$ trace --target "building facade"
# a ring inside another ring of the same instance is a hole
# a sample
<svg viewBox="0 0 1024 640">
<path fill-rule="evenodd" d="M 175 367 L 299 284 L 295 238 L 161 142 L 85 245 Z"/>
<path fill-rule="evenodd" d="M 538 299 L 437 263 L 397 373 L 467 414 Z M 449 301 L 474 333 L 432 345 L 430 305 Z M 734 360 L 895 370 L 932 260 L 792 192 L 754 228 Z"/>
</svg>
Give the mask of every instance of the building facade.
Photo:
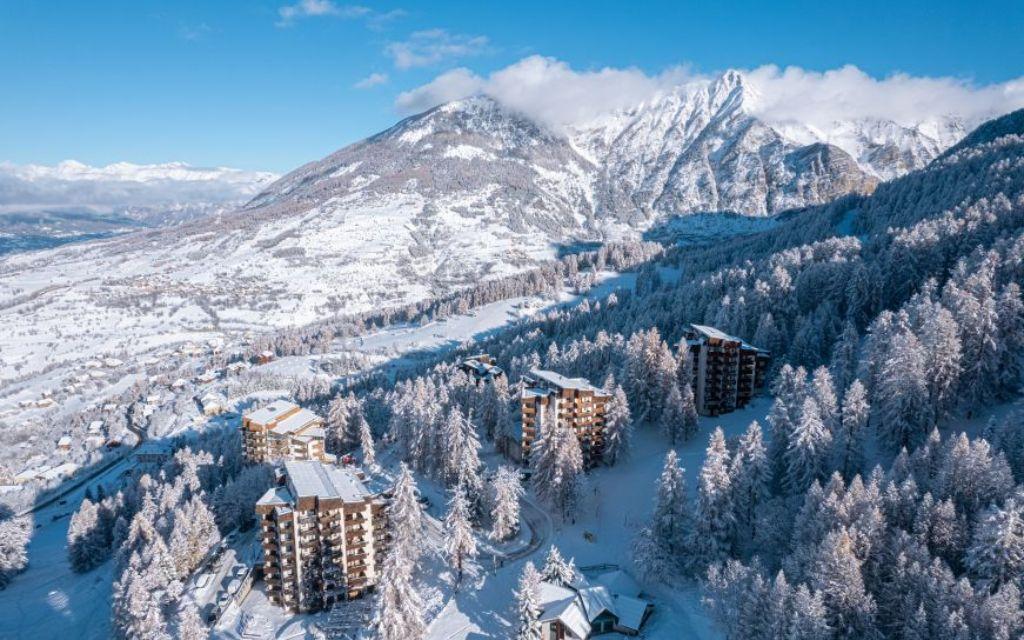
<svg viewBox="0 0 1024 640">
<path fill-rule="evenodd" d="M 262 408 L 244 415 L 242 419 L 243 453 L 247 461 L 256 463 L 283 460 L 309 460 L 332 461 L 333 457 L 325 453 L 325 432 L 323 419 L 314 413 L 284 400 L 277 400 Z"/>
<path fill-rule="evenodd" d="M 764 387 L 770 357 L 770 353 L 711 327 L 693 324 L 686 332 L 680 347 L 689 349 L 693 368 L 692 377 L 696 408 L 701 415 L 716 416 L 744 407 L 750 402 L 756 390 Z"/>
<path fill-rule="evenodd" d="M 550 371 L 535 369 L 522 379 L 524 386 L 520 395 L 521 422 L 518 446 L 509 447 L 509 455 L 522 462 L 529 460 L 530 446 L 540 435 L 546 412 L 555 411 L 559 425 L 566 425 L 575 432 L 580 443 L 587 466 L 593 466 L 602 459 L 604 446 L 605 420 L 606 405 L 611 395 L 582 378 L 569 378 Z"/>
<path fill-rule="evenodd" d="M 261 531 L 267 597 L 273 603 L 294 612 L 313 611 L 329 608 L 336 602 L 358 597 L 375 588 L 389 540 L 385 500 L 370 493 L 352 468 L 324 464 L 316 461 L 290 461 L 285 463 L 283 483 L 264 494 L 255 507 Z"/>
</svg>

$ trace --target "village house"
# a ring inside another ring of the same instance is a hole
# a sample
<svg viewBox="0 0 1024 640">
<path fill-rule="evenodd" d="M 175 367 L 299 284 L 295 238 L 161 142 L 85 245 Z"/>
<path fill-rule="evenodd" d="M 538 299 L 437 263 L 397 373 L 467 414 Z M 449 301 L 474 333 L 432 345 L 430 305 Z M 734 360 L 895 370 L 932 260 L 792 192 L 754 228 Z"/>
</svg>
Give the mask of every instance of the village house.
<svg viewBox="0 0 1024 640">
<path fill-rule="evenodd" d="M 584 378 L 569 378 L 554 372 L 534 368 L 528 376 L 523 377 L 524 386 L 520 396 L 521 422 L 518 437 L 505 444 L 506 452 L 514 459 L 524 462 L 528 461 L 531 444 L 540 436 L 545 420 L 546 411 L 554 411 L 559 424 L 568 426 L 578 437 L 587 466 L 593 466 L 600 460 L 603 454 L 606 405 L 611 396 L 605 391 L 594 386 Z"/>
<path fill-rule="evenodd" d="M 472 356 L 464 360 L 459 364 L 459 368 L 470 375 L 476 383 L 485 382 L 489 382 L 504 376 L 504 372 L 502 368 L 498 367 L 494 358 L 488 354 L 484 353 Z"/>
<path fill-rule="evenodd" d="M 686 331 L 680 348 L 689 348 L 693 365 L 692 378 L 696 409 L 701 415 L 716 416 L 744 407 L 750 402 L 756 390 L 763 388 L 770 359 L 770 353 L 711 327 L 694 324 Z"/>
<path fill-rule="evenodd" d="M 541 636 L 544 640 L 582 640 L 609 633 L 637 635 L 653 609 L 653 605 L 641 597 L 640 589 L 629 575 L 619 569 L 613 569 L 590 578 L 580 577 L 573 585 L 563 586 L 547 582 L 541 582 L 539 601 L 542 611 L 540 616 Z"/>
<path fill-rule="evenodd" d="M 277 400 L 262 408 L 245 414 L 242 419 L 243 450 L 244 456 L 249 462 L 269 462 L 277 460 L 310 460 L 333 461 L 334 457 L 325 452 L 325 434 L 323 418 L 286 400 Z"/>
<path fill-rule="evenodd" d="M 316 461 L 290 461 L 285 463 L 283 483 L 267 491 L 256 504 L 264 557 L 264 578 L 270 602 L 294 612 L 313 611 L 329 607 L 335 602 L 358 597 L 375 588 L 388 543 L 385 500 L 369 492 L 352 468 L 326 465 Z"/>
</svg>

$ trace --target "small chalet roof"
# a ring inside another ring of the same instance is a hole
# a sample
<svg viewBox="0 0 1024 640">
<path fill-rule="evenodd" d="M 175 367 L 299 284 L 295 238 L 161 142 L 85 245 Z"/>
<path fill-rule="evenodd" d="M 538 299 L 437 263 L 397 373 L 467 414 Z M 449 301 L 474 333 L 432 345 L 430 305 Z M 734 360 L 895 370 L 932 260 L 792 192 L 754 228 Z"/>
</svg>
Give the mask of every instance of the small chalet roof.
<svg viewBox="0 0 1024 640">
<path fill-rule="evenodd" d="M 346 502 L 359 502 L 371 496 L 363 484 L 350 469 L 331 466 L 315 461 L 289 461 L 284 464 L 289 487 L 296 497 L 339 498 Z"/>
<path fill-rule="evenodd" d="M 252 421 L 261 424 L 265 424 L 277 420 L 283 415 L 298 408 L 298 406 L 290 402 L 283 400 L 276 400 L 264 407 L 250 413 L 246 417 Z"/>
<path fill-rule="evenodd" d="M 582 608 L 574 596 L 546 605 L 539 619 L 543 622 L 558 620 L 573 633 L 576 638 L 587 638 L 591 631 L 591 626 Z"/>
</svg>

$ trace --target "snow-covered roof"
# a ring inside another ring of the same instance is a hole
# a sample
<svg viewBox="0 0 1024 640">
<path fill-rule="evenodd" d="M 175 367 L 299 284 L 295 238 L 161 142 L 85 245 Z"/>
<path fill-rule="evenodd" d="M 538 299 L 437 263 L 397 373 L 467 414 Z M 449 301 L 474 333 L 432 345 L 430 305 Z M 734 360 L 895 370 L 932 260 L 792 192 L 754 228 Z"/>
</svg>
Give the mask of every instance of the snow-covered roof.
<svg viewBox="0 0 1024 640">
<path fill-rule="evenodd" d="M 73 474 L 79 468 L 79 464 L 69 462 L 53 467 L 38 474 L 38 478 L 45 480 L 52 480 Z"/>
<path fill-rule="evenodd" d="M 591 630 L 591 626 L 584 611 L 575 597 L 571 596 L 562 600 L 550 603 L 545 606 L 540 618 L 541 622 L 559 621 L 573 633 L 576 638 L 587 638 Z"/>
<path fill-rule="evenodd" d="M 273 433 L 281 435 L 292 434 L 300 432 L 305 428 L 320 423 L 320 418 L 316 414 L 306 409 L 301 409 L 281 420 L 272 430 Z"/>
<path fill-rule="evenodd" d="M 316 461 L 287 461 L 285 467 L 289 487 L 296 497 L 339 498 L 346 502 L 358 502 L 370 497 L 370 493 L 352 470 L 325 465 Z"/>
<path fill-rule="evenodd" d="M 626 628 L 638 632 L 643 621 L 650 603 L 644 600 L 617 594 L 614 598 L 614 613 L 618 619 L 618 626 Z"/>
<path fill-rule="evenodd" d="M 260 424 L 266 424 L 278 419 L 289 412 L 298 409 L 298 406 L 290 402 L 283 400 L 277 400 L 261 408 L 246 415 L 247 419 Z"/>
<path fill-rule="evenodd" d="M 695 324 L 691 324 L 691 327 L 696 331 L 710 338 L 731 341 L 740 341 L 736 338 L 723 332 L 716 328 L 704 325 Z"/>
</svg>

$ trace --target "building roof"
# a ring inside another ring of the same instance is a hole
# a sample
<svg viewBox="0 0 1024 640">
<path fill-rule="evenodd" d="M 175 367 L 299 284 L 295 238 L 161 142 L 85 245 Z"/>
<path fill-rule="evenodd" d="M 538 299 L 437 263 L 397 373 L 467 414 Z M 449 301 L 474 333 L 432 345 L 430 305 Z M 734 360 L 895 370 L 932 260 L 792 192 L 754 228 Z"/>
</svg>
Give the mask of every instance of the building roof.
<svg viewBox="0 0 1024 640">
<path fill-rule="evenodd" d="M 301 431 L 303 428 L 320 422 L 320 417 L 316 414 L 306 409 L 300 409 L 299 411 L 281 420 L 272 430 L 275 434 L 289 434 Z"/>
<path fill-rule="evenodd" d="M 539 600 L 542 608 L 541 621 L 558 620 L 580 638 L 585 638 L 591 632 L 591 624 L 606 611 L 615 617 L 618 627 L 638 632 L 650 606 L 649 602 L 639 597 L 639 588 L 630 576 L 621 570 L 612 570 L 596 576 L 591 580 L 582 579 L 573 587 L 563 587 L 547 582 L 541 582 Z"/>
<path fill-rule="evenodd" d="M 283 400 L 276 400 L 262 408 L 245 415 L 249 420 L 261 424 L 266 424 L 276 420 L 290 411 L 298 409 L 298 406 L 290 402 Z"/>
<path fill-rule="evenodd" d="M 296 498 L 309 497 L 341 499 L 346 502 L 358 502 L 372 496 L 352 470 L 328 465 L 315 461 L 289 461 L 284 464 L 289 487 Z"/>
<path fill-rule="evenodd" d="M 603 390 L 593 385 L 587 380 L 583 378 L 570 378 L 549 370 L 537 369 L 532 369 L 529 375 L 539 381 L 545 382 L 555 387 L 565 389 L 574 389 L 592 391 L 596 393 L 605 394 Z"/>
<path fill-rule="evenodd" d="M 739 339 L 723 332 L 716 328 L 704 325 L 695 324 L 691 324 L 691 327 L 696 331 L 710 338 L 718 339 L 722 340 L 740 342 Z"/>
</svg>

